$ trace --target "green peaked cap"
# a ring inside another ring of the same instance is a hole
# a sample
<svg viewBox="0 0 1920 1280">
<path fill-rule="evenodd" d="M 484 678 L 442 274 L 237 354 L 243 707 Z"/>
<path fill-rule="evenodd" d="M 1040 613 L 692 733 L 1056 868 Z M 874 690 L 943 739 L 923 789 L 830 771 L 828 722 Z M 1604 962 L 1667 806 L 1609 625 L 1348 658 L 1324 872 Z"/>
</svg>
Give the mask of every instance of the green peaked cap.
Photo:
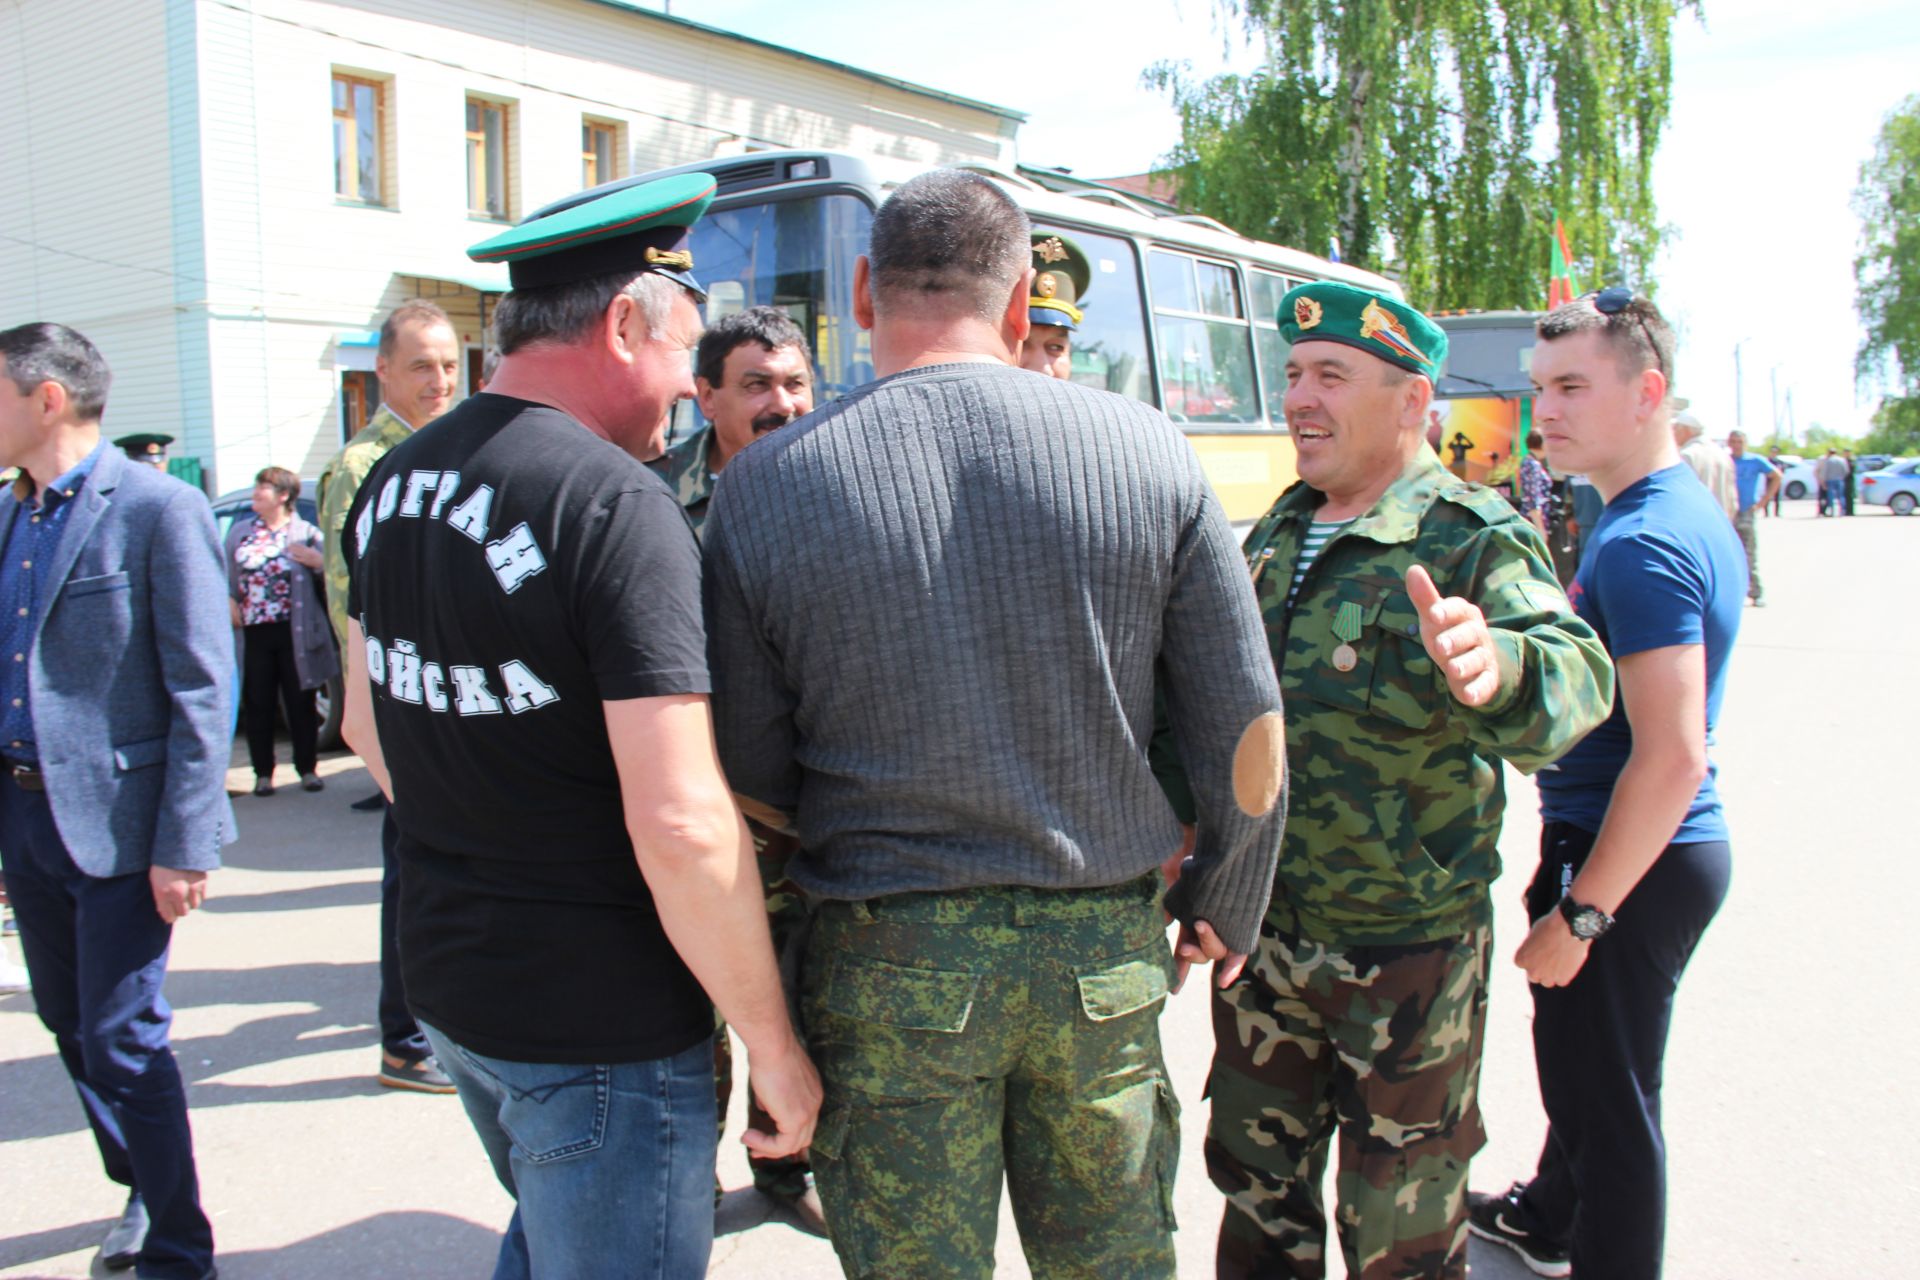
<svg viewBox="0 0 1920 1280">
<path fill-rule="evenodd" d="M 1088 292 L 1091 281 L 1091 265 L 1085 254 L 1073 240 L 1056 232 L 1034 231 L 1032 235 L 1032 265 L 1036 272 L 1029 301 L 1029 315 L 1031 323 L 1063 326 L 1075 330 L 1083 317 L 1078 305 Z"/>
<path fill-rule="evenodd" d="M 689 230 L 710 204 L 717 188 L 715 177 L 705 173 L 690 173 L 624 187 L 524 223 L 467 249 L 468 256 L 477 262 L 507 263 L 513 289 L 550 287 L 626 270 L 662 274 L 704 299 L 705 294 L 692 273 L 693 259 L 687 244 Z"/>
<path fill-rule="evenodd" d="M 1397 366 L 1437 381 L 1447 356 L 1449 344 L 1445 332 L 1428 317 L 1388 294 L 1334 281 L 1320 281 L 1297 286 L 1286 293 L 1279 304 L 1277 320 L 1282 336 L 1292 345 L 1320 340 L 1340 343 L 1368 353 Z"/>
</svg>

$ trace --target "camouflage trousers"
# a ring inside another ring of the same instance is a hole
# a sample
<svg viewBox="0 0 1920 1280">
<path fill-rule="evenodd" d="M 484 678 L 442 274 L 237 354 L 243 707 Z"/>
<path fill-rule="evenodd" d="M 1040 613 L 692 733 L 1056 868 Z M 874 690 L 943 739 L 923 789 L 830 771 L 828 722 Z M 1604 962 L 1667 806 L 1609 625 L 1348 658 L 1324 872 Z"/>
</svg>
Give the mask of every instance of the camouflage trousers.
<svg viewBox="0 0 1920 1280">
<path fill-rule="evenodd" d="M 765 831 L 755 830 L 759 869 L 765 894 L 775 956 L 782 957 L 801 940 L 809 909 L 802 891 L 786 878 L 786 863 L 793 846 L 791 840 L 765 840 Z M 749 1157 L 754 1185 L 763 1192 L 792 1200 L 807 1190 L 810 1168 L 805 1152 L 793 1156 L 777 1158 Z M 719 1138 L 724 1140 L 727 1114 L 734 1083 L 733 1051 L 724 1021 L 716 1016 L 715 1055 L 715 1080 Z M 749 1079 L 747 1126 L 765 1132 L 773 1132 L 773 1121 L 759 1106 Z M 716 1201 L 721 1190 L 716 1181 Z"/>
<path fill-rule="evenodd" d="M 1172 1190 L 1178 1151 L 1178 1110 L 1163 1064 L 1157 1021 L 1168 990 L 1171 960 L 1155 876 L 1109 888 L 1077 890 L 1006 888 L 911 894 L 819 905 L 803 968 L 802 1003 L 807 1042 L 824 1081 L 825 1101 L 812 1148 L 818 1190 L 840 1265 L 852 1280 L 970 1280 L 992 1276 L 1002 1180 L 1006 1183 L 1031 1274 L 1038 1280 L 1159 1280 L 1174 1277 Z"/>
<path fill-rule="evenodd" d="M 1469 1159 L 1485 1142 L 1477 1096 L 1484 1027 L 1491 929 L 1430 943 L 1331 950 L 1278 933 L 1268 924 L 1241 980 L 1214 998 L 1215 1055 L 1208 1087 L 1213 1109 L 1204 1150 L 1210 1179 L 1227 1197 L 1216 1257 L 1218 1277 L 1320 1279 L 1325 1273 L 1326 1215 L 1320 1191 L 1334 1129 L 1338 1127 L 1337 1228 L 1347 1272 L 1355 1280 L 1459 1280 L 1466 1275 L 1465 1193 Z"/>
</svg>

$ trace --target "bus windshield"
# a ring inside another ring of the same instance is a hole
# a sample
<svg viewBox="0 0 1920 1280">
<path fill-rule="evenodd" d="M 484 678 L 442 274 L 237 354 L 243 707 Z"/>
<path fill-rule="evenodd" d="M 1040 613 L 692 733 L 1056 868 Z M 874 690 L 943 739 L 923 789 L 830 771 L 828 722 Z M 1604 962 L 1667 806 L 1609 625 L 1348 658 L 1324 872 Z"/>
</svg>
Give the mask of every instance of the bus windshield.
<svg viewBox="0 0 1920 1280">
<path fill-rule="evenodd" d="M 692 229 L 691 242 L 696 275 L 710 294 L 705 313 L 708 324 L 752 306 L 767 305 L 786 311 L 812 343 L 818 378 L 815 397 L 822 403 L 873 379 L 869 336 L 855 324 L 852 303 L 853 262 L 867 250 L 873 212 L 864 200 L 852 194 L 831 194 L 773 201 L 711 211 Z"/>
</svg>

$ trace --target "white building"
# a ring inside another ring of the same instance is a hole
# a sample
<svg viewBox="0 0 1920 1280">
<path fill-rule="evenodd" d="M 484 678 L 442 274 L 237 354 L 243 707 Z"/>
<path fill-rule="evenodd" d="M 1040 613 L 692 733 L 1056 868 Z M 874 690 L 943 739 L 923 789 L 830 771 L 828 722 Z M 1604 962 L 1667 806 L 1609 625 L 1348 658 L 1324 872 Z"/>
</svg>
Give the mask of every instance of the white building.
<svg viewBox="0 0 1920 1280">
<path fill-rule="evenodd" d="M 506 288 L 505 269 L 470 263 L 463 250 L 546 203 L 600 181 L 758 147 L 830 148 L 940 164 L 981 158 L 1011 165 L 1019 114 L 611 0 L 12 0 L 0 22 L 0 249 L 0 327 L 51 319 L 79 328 L 98 344 L 116 372 L 106 433 L 169 432 L 174 456 L 200 459 L 211 492 L 243 486 L 266 464 L 312 476 L 373 406 L 373 333 L 386 310 L 408 297 L 428 296 L 449 310 L 465 346 L 467 387 L 477 373 L 492 298 Z"/>
</svg>

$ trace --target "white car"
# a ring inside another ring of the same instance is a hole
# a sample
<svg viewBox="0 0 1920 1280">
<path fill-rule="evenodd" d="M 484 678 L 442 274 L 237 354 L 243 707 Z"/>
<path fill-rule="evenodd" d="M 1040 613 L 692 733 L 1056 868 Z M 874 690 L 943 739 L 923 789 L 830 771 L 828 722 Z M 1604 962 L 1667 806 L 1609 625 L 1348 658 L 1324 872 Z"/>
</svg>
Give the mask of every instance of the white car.
<svg viewBox="0 0 1920 1280">
<path fill-rule="evenodd" d="M 1782 455 L 1779 461 L 1782 473 L 1781 494 L 1784 498 L 1797 500 L 1813 496 L 1818 487 L 1815 471 L 1816 461 L 1805 460 L 1791 455 Z"/>
</svg>

